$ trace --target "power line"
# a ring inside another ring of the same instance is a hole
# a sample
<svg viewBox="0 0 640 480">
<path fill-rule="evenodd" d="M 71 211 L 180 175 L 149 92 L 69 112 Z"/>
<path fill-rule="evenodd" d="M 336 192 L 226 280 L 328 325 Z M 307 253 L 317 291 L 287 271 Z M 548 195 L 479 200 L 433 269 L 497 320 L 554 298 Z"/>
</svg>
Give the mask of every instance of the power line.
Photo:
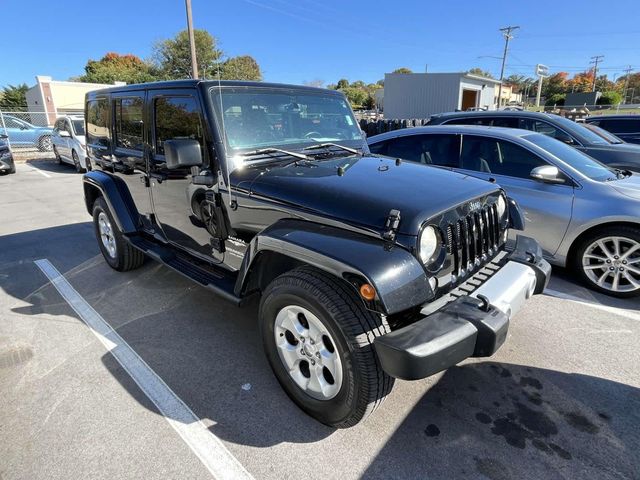
<svg viewBox="0 0 640 480">
<path fill-rule="evenodd" d="M 630 74 L 633 69 L 632 68 L 630 64 L 627 69 L 624 70 L 625 74 L 626 74 L 625 79 L 625 83 L 623 91 L 623 99 L 622 104 L 626 104 L 627 91 L 628 87 Z"/>
<path fill-rule="evenodd" d="M 520 28 L 519 26 L 510 26 L 499 29 L 502 33 L 505 39 L 505 45 L 502 59 L 502 63 L 500 77 L 500 81 L 498 95 L 498 108 L 500 107 L 501 99 L 502 88 L 502 84 L 504 76 L 504 72 L 509 42 L 513 37 L 512 32 Z"/>
<path fill-rule="evenodd" d="M 604 55 L 597 55 L 591 57 L 592 62 L 591 60 L 590 64 L 594 64 L 593 73 L 592 93 L 593 92 L 595 92 L 596 86 L 596 81 L 598 68 L 598 64 L 604 57 Z"/>
</svg>

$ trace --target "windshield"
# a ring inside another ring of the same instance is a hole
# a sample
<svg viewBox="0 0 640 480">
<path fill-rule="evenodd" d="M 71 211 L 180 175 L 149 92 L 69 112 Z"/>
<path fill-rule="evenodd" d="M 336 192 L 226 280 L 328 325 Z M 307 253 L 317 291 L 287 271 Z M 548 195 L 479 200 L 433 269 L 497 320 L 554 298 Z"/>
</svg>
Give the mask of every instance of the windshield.
<svg viewBox="0 0 640 480">
<path fill-rule="evenodd" d="M 85 134 L 84 121 L 83 119 L 73 119 L 72 122 L 74 131 L 77 136 L 84 136 Z"/>
<path fill-rule="evenodd" d="M 609 143 L 613 144 L 617 144 L 624 143 L 623 140 L 598 126 L 586 123 L 585 122 L 584 127 L 595 133 L 603 138 Z"/>
<path fill-rule="evenodd" d="M 350 108 L 344 97 L 329 93 L 298 91 L 286 89 L 253 87 L 235 87 L 210 90 L 211 100 L 215 110 L 218 126 L 226 130 L 227 147 L 234 150 L 259 149 L 270 147 L 279 147 L 291 149 L 308 147 L 317 143 L 333 142 L 356 147 L 363 146 L 361 132 Z"/>
<path fill-rule="evenodd" d="M 591 144 L 607 145 L 609 142 L 594 132 L 590 130 L 583 125 L 579 124 L 574 121 L 558 115 L 553 116 L 555 122 L 561 127 L 568 131 L 580 136 L 585 141 Z"/>
<path fill-rule="evenodd" d="M 606 181 L 616 178 L 616 174 L 606 166 L 593 159 L 593 158 L 562 142 L 542 134 L 525 135 L 523 138 L 545 150 L 583 175 L 593 180 L 600 181 Z"/>
</svg>

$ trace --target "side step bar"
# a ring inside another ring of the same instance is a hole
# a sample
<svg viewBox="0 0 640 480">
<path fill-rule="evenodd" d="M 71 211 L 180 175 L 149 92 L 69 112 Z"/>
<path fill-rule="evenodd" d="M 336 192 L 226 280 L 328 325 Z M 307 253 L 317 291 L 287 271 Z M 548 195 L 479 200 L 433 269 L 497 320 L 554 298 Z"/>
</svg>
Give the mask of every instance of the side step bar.
<svg viewBox="0 0 640 480">
<path fill-rule="evenodd" d="M 203 262 L 199 265 L 194 264 L 192 260 L 188 259 L 186 255 L 173 248 L 159 244 L 136 235 L 136 236 L 125 237 L 133 246 L 144 253 L 144 254 L 216 293 L 216 294 L 238 306 L 242 304 L 243 298 L 237 296 L 234 291 L 236 277 L 231 273 L 211 265 L 208 265 Z"/>
</svg>

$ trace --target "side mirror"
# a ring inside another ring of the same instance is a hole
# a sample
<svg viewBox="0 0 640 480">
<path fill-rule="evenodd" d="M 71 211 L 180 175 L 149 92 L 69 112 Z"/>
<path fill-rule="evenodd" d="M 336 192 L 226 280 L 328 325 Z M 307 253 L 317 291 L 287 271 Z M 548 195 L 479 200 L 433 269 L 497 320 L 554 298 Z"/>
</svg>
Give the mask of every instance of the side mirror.
<svg viewBox="0 0 640 480">
<path fill-rule="evenodd" d="M 557 131 L 555 137 L 558 140 L 569 145 L 574 145 L 575 143 L 572 137 L 565 133 L 560 131 Z"/>
<path fill-rule="evenodd" d="M 198 141 L 193 139 L 173 139 L 164 141 L 164 150 L 167 169 L 172 170 L 197 166 L 202 165 L 202 154 L 200 145 Z"/>
<path fill-rule="evenodd" d="M 543 165 L 545 166 L 540 166 L 533 169 L 530 174 L 530 177 L 534 179 L 545 183 L 558 184 L 565 184 L 565 179 L 561 177 L 561 174 L 558 168 L 552 165 Z"/>
<path fill-rule="evenodd" d="M 62 130 L 58 132 L 60 137 L 65 137 L 70 138 L 71 136 L 71 135 L 68 131 Z"/>
</svg>

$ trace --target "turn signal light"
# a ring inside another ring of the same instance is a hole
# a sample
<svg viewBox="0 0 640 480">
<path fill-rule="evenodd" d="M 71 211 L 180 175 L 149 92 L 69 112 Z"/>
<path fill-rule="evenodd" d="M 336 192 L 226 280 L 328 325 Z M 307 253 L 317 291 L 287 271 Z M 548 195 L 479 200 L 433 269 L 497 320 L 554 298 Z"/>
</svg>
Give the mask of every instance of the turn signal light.
<svg viewBox="0 0 640 480">
<path fill-rule="evenodd" d="M 374 300 L 375 296 L 375 290 L 373 286 L 369 284 L 365 283 L 365 284 L 361 285 L 359 291 L 362 298 L 368 301 L 370 301 Z"/>
</svg>

